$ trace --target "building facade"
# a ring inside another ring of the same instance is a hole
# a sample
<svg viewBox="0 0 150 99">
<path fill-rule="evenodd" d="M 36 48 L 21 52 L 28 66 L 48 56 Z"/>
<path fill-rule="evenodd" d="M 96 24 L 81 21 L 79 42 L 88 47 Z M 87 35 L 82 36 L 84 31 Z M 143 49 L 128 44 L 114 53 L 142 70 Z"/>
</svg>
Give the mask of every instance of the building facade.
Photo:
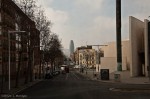
<svg viewBox="0 0 150 99">
<path fill-rule="evenodd" d="M 96 64 L 96 53 L 95 49 L 91 49 L 93 48 L 91 47 L 86 46 L 88 47 L 81 46 L 83 47 L 78 47 L 75 52 L 75 59 L 77 64 L 84 67 L 91 68 L 95 68 Z"/>
<path fill-rule="evenodd" d="M 0 0 L 0 77 L 1 89 L 3 89 L 2 87 L 4 86 L 5 82 L 8 82 L 9 72 L 9 55 L 10 57 L 10 76 L 11 82 L 14 82 L 18 76 L 19 80 L 25 79 L 25 77 L 30 73 L 37 72 L 37 70 L 33 70 L 32 68 L 37 68 L 37 65 L 39 65 L 39 58 L 38 56 L 40 49 L 39 47 L 34 47 L 40 45 L 39 31 L 37 30 L 34 22 L 25 14 L 22 11 L 12 0 Z M 9 41 L 10 40 L 10 55 L 9 52 Z M 11 87 L 13 87 L 16 85 L 12 84 Z M 9 39 L 9 35 L 10 35 L 10 39 Z"/>
<path fill-rule="evenodd" d="M 150 44 L 149 46 L 150 42 L 149 37 L 150 31 L 150 24 L 149 20 L 145 19 L 146 20 L 142 21 L 134 17 L 130 16 L 129 19 L 129 31 L 130 45 L 131 57 L 130 55 L 131 59 L 131 73 L 130 71 L 131 76 L 135 77 L 136 76 L 148 76 L 150 74 L 149 70 L 150 72 L 150 62 L 149 64 L 150 60 L 150 53 L 149 55 L 150 51 L 149 52 Z"/>
<path fill-rule="evenodd" d="M 100 67 L 99 69 L 109 69 L 110 74 L 111 73 L 117 71 L 117 59 L 116 42 L 110 42 L 106 44 L 108 45 L 103 47 L 102 48 L 103 52 L 104 50 L 104 57 L 101 57 L 100 60 Z M 129 44 L 129 40 L 125 40 L 127 41 L 122 41 L 122 69 L 125 70 L 130 70 L 130 59 Z M 97 69 L 99 68 L 97 68 L 96 71 L 101 71 Z"/>
<path fill-rule="evenodd" d="M 74 52 L 74 43 L 72 39 L 70 42 L 69 51 L 70 49 L 70 54 L 71 56 Z"/>
<path fill-rule="evenodd" d="M 144 76 L 150 76 L 150 40 L 150 24 L 149 20 L 145 19 L 146 20 L 142 21 L 132 16 L 130 16 L 129 19 L 129 40 L 123 41 L 122 42 L 122 69 L 124 70 L 128 70 L 130 71 L 130 75 L 131 77 Z M 104 53 L 104 57 L 102 58 L 101 59 L 100 69 L 109 69 L 111 74 L 111 72 L 113 72 L 117 71 L 117 65 L 116 42 L 111 42 L 107 44 L 108 46 L 103 47 Z"/>
</svg>

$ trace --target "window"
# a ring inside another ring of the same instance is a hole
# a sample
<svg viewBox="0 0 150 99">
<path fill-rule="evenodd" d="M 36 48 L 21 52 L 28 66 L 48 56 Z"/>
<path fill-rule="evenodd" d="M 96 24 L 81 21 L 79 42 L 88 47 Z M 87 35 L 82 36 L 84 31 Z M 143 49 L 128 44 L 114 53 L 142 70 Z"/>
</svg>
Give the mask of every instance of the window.
<svg viewBox="0 0 150 99">
<path fill-rule="evenodd" d="M 2 63 L 0 63 L 0 75 L 2 75 Z"/>
<path fill-rule="evenodd" d="M 2 40 L 0 40 L 0 49 L 2 45 Z"/>
<path fill-rule="evenodd" d="M 0 63 L 2 60 L 2 54 L 0 52 Z"/>
<path fill-rule="evenodd" d="M 0 35 L 2 35 L 2 27 L 0 25 Z M 0 15 L 0 17 L 1 17 L 1 16 Z M 0 18 L 0 20 L 1 20 L 1 19 Z"/>
<path fill-rule="evenodd" d="M 19 27 L 17 23 L 15 23 L 15 30 L 18 31 L 19 31 Z"/>
<path fill-rule="evenodd" d="M 16 39 L 17 41 L 21 41 L 21 36 L 20 35 L 16 33 Z"/>
<path fill-rule="evenodd" d="M 0 1 L 0 9 L 1 7 L 1 0 Z"/>
<path fill-rule="evenodd" d="M 1 18 L 2 20 L 1 16 L 1 12 L 0 15 L 0 22 L 2 21 Z"/>
</svg>

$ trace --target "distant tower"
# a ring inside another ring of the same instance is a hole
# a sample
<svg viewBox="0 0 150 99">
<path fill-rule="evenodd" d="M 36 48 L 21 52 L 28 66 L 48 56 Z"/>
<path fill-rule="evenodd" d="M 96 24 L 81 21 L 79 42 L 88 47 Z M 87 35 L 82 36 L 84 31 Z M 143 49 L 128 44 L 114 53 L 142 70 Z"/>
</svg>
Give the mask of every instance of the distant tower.
<svg viewBox="0 0 150 99">
<path fill-rule="evenodd" d="M 74 43 L 72 39 L 70 42 L 70 57 L 74 52 Z"/>
</svg>

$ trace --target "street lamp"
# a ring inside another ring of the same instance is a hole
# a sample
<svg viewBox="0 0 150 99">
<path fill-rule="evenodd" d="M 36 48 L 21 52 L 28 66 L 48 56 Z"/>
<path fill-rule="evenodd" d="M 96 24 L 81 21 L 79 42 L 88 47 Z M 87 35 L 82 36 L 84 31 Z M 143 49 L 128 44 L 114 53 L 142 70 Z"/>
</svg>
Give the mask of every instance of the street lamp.
<svg viewBox="0 0 150 99">
<path fill-rule="evenodd" d="M 10 56 L 11 58 L 10 49 L 10 34 L 15 33 L 25 33 L 27 31 L 8 31 L 8 42 L 9 54 L 9 60 L 8 58 L 9 62 L 9 72 L 8 79 L 9 77 L 8 85 L 9 91 L 10 89 L 10 84 L 11 86 L 10 81 Z"/>
</svg>

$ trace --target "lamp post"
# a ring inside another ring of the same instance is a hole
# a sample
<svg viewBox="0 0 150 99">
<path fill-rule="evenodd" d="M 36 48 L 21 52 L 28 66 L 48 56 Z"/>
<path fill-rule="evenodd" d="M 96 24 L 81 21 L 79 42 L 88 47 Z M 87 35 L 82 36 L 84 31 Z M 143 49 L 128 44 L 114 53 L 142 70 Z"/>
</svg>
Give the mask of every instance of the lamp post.
<svg viewBox="0 0 150 99">
<path fill-rule="evenodd" d="M 8 63 L 9 67 L 9 70 L 8 79 L 9 77 L 8 82 L 8 88 L 10 91 L 11 87 L 11 82 L 10 84 L 11 80 L 10 82 L 11 77 L 10 76 L 10 70 L 11 72 L 10 68 L 11 70 L 10 65 L 10 60 L 11 56 L 10 51 L 10 34 L 15 33 L 25 33 L 27 31 L 8 31 L 8 46 L 9 50 L 8 48 L 9 52 L 9 58 L 8 56 L 9 60 L 8 58 L 9 62 L 8 61 L 9 65 Z"/>
</svg>

